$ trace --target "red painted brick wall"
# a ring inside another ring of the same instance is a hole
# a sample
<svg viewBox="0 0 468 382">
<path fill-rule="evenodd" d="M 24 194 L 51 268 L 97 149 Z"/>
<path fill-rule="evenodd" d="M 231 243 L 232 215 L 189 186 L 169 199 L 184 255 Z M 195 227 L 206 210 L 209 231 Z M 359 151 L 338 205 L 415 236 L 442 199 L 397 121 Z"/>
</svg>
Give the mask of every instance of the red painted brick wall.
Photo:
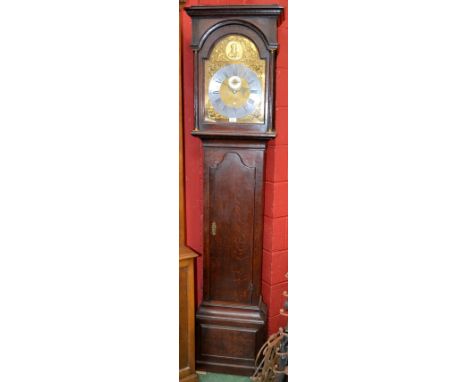
<svg viewBox="0 0 468 382">
<path fill-rule="evenodd" d="M 191 39 L 191 18 L 184 12 L 182 12 L 182 52 L 183 110 L 184 132 L 185 175 L 186 227 L 186 235 L 187 245 L 202 255 L 203 249 L 203 176 L 203 168 L 202 163 L 203 153 L 201 143 L 199 139 L 192 136 L 190 133 L 194 126 L 193 85 L 193 52 L 190 47 Z M 196 273 L 197 304 L 201 304 L 203 276 L 202 258 L 200 255 L 197 260 Z M 198 1 L 188 0 L 185 6 L 198 5 Z"/>
<path fill-rule="evenodd" d="M 286 318 L 279 315 L 279 310 L 282 306 L 285 298 L 282 294 L 287 289 L 288 283 L 285 276 L 288 266 L 288 25 L 287 18 L 288 14 L 287 1 L 239 0 L 235 1 L 223 0 L 188 0 L 186 5 L 272 4 L 280 4 L 286 9 L 278 31 L 279 47 L 277 59 L 275 119 L 277 134 L 277 138 L 269 142 L 266 155 L 264 228 L 262 290 L 264 300 L 268 306 L 268 332 L 273 333 L 286 324 Z M 202 191 L 203 187 L 202 148 L 199 140 L 190 135 L 194 123 L 193 110 L 193 55 L 190 47 L 191 35 L 191 19 L 185 12 L 182 16 L 182 37 L 183 50 L 182 54 L 183 86 L 185 157 L 186 209 L 187 244 L 199 253 L 203 251 L 203 239 L 202 235 L 203 213 Z M 202 258 L 200 257 L 197 264 L 197 302 L 201 303 L 202 293 Z"/>
<path fill-rule="evenodd" d="M 278 330 L 279 326 L 284 326 L 287 321 L 286 317 L 280 315 L 278 311 L 282 308 L 285 298 L 282 293 L 288 289 L 288 283 L 285 275 L 288 269 L 288 24 L 287 20 L 288 12 L 287 1 L 278 1 L 285 9 L 285 16 L 278 28 L 278 37 L 279 47 L 277 59 L 276 89 L 275 122 L 277 138 L 269 142 L 266 156 L 264 229 L 262 287 L 263 298 L 268 306 L 268 333 L 270 334 Z"/>
</svg>

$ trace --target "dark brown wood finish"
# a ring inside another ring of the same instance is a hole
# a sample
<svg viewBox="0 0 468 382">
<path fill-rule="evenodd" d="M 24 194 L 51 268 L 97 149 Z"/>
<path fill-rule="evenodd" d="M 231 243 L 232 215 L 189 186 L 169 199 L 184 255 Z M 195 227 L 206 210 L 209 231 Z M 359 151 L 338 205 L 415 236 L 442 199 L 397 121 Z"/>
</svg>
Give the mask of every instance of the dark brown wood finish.
<svg viewBox="0 0 468 382">
<path fill-rule="evenodd" d="M 278 47 L 277 36 L 277 27 L 278 17 L 282 14 L 283 7 L 276 5 L 259 5 L 255 6 L 194 6 L 185 9 L 192 18 L 192 42 L 191 46 L 194 51 L 194 101 L 195 123 L 193 135 L 210 138 L 211 137 L 245 137 L 255 139 L 270 139 L 276 136 L 273 124 L 273 117 L 275 56 Z M 258 48 L 260 57 L 266 61 L 266 83 L 265 124 L 245 124 L 213 123 L 204 122 L 202 117 L 204 110 L 204 96 L 203 92 L 204 72 L 204 60 L 208 57 L 215 42 L 228 34 L 240 34 L 252 40 Z"/>
<path fill-rule="evenodd" d="M 219 300 L 252 304 L 258 304 L 260 296 L 261 276 L 261 260 L 263 245 L 263 182 L 265 142 L 259 141 L 237 140 L 224 141 L 219 140 L 207 140 L 203 141 L 204 153 L 204 268 L 209 271 L 204 273 L 204 301 Z M 229 294 L 246 295 L 248 291 L 248 298 L 232 301 L 228 298 Z M 221 292 L 218 288 L 227 291 L 223 300 L 218 297 Z M 213 223 L 216 223 L 216 236 L 212 233 Z M 243 291 L 231 291 L 234 287 Z"/>
<path fill-rule="evenodd" d="M 196 6 L 185 9 L 192 18 L 192 47 L 194 51 L 194 101 L 195 125 L 192 133 L 203 141 L 204 157 L 204 271 L 203 301 L 196 314 L 196 367 L 203 370 L 244 375 L 250 375 L 254 372 L 255 356 L 265 339 L 266 309 L 261 296 L 261 263 L 263 248 L 264 160 L 267 141 L 276 135 L 273 123 L 275 53 L 278 46 L 276 33 L 278 20 L 283 8 L 276 5 L 264 6 Z M 261 124 L 204 122 L 204 91 L 204 60 L 208 58 L 213 47 L 220 38 L 232 34 L 240 34 L 250 39 L 256 46 L 262 59 L 266 60 L 265 87 L 265 122 Z"/>
</svg>

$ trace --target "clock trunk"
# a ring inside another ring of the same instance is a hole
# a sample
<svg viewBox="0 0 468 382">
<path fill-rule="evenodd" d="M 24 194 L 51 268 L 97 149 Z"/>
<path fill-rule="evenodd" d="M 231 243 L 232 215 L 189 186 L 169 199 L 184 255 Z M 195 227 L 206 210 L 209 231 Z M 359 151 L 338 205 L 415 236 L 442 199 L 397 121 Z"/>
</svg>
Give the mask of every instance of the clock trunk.
<svg viewBox="0 0 468 382">
<path fill-rule="evenodd" d="M 264 158 L 266 143 L 262 141 L 234 140 L 225 141 L 215 139 L 203 141 L 204 153 L 204 270 L 203 301 L 197 313 L 197 335 L 198 341 L 197 364 L 199 368 L 214 371 L 248 375 L 253 373 L 256 353 L 265 339 L 266 308 L 261 299 L 261 267 L 263 232 Z"/>
</svg>

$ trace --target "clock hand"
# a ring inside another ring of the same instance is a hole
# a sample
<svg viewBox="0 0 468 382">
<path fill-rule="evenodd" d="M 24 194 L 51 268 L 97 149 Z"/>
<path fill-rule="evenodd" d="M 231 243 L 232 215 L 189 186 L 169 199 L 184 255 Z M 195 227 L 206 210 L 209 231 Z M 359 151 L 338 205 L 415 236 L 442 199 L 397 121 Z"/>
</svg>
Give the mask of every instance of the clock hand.
<svg viewBox="0 0 468 382">
<path fill-rule="evenodd" d="M 236 94 L 239 89 L 241 88 L 242 84 L 241 78 L 237 76 L 231 76 L 228 80 L 228 85 L 231 90 L 234 93 L 232 94 Z"/>
</svg>

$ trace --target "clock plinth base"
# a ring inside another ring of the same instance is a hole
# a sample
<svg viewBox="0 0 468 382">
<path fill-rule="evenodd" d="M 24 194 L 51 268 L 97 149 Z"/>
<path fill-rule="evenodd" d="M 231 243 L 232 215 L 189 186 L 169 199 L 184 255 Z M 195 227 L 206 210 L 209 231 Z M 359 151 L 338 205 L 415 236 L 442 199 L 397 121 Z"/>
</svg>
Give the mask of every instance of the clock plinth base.
<svg viewBox="0 0 468 382">
<path fill-rule="evenodd" d="M 266 307 L 261 300 L 258 305 L 231 305 L 221 302 L 203 302 L 196 314 L 196 327 L 197 343 L 196 366 L 197 370 L 248 376 L 253 374 L 255 367 L 255 359 L 258 351 L 264 342 L 266 334 Z"/>
</svg>

